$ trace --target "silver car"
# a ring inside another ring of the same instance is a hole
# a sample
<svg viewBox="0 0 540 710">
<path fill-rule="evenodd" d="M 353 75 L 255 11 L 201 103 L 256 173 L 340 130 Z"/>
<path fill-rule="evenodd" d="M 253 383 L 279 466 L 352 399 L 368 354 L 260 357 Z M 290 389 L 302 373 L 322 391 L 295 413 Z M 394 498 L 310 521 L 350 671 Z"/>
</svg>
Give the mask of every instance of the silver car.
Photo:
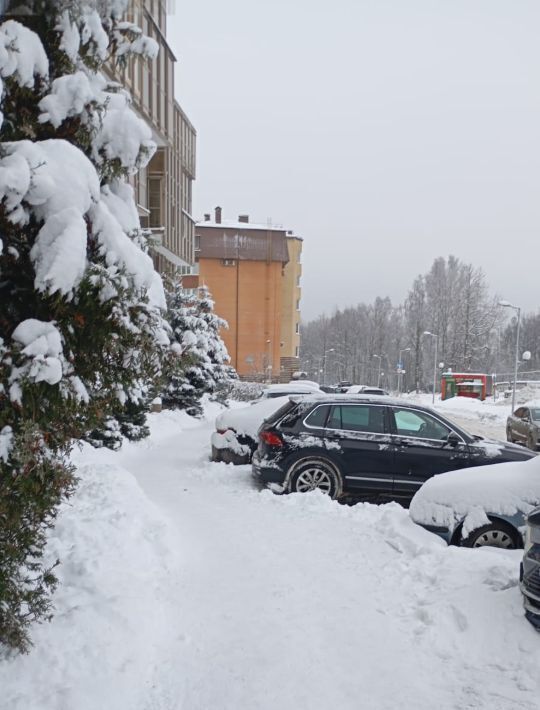
<svg viewBox="0 0 540 710">
<path fill-rule="evenodd" d="M 540 403 L 534 405 L 530 404 L 519 407 L 507 420 L 506 431 L 507 441 L 522 444 L 534 451 L 538 450 L 540 435 Z"/>
</svg>

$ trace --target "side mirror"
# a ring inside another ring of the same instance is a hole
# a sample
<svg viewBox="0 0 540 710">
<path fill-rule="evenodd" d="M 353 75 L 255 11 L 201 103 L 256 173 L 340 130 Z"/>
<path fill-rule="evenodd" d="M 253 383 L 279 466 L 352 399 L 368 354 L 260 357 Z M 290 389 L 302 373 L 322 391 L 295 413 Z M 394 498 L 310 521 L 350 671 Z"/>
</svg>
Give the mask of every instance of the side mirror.
<svg viewBox="0 0 540 710">
<path fill-rule="evenodd" d="M 451 432 L 447 437 L 446 439 L 446 443 L 450 446 L 452 447 L 456 447 L 460 442 L 460 438 L 455 432 Z"/>
</svg>

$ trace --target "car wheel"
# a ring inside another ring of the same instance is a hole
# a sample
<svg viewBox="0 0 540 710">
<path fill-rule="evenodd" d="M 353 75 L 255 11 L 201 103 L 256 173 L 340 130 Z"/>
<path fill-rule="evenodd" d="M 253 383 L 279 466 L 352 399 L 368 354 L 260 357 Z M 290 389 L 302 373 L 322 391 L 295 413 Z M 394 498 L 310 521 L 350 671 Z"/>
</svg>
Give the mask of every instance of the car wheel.
<svg viewBox="0 0 540 710">
<path fill-rule="evenodd" d="M 341 491 L 342 487 L 340 474 L 331 463 L 323 459 L 306 459 L 297 463 L 291 476 L 289 487 L 290 492 L 305 493 L 315 490 L 319 490 L 328 495 L 333 499 L 337 498 Z"/>
<path fill-rule="evenodd" d="M 471 532 L 468 537 L 462 538 L 460 544 L 465 547 L 474 548 L 489 546 L 507 549 L 516 549 L 522 546 L 519 534 L 515 529 L 501 521 L 494 521 L 489 524 L 483 526 Z"/>
</svg>

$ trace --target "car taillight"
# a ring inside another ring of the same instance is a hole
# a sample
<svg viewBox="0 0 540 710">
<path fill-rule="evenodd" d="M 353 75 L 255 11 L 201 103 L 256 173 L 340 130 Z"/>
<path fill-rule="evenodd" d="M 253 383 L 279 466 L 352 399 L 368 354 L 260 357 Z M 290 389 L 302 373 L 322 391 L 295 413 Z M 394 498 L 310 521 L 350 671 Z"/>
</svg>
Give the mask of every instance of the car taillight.
<svg viewBox="0 0 540 710">
<path fill-rule="evenodd" d="M 268 431 L 261 431 L 259 434 L 259 438 L 266 444 L 270 446 L 276 446 L 280 447 L 283 446 L 283 442 L 281 438 L 276 434 L 272 432 Z"/>
</svg>

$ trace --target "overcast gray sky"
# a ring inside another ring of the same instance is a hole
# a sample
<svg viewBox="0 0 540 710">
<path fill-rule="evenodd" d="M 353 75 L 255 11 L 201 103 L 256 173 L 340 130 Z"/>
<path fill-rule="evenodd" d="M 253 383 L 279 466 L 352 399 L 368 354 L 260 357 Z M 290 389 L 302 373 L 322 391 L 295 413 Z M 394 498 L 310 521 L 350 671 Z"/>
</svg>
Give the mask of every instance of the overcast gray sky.
<svg viewBox="0 0 540 710">
<path fill-rule="evenodd" d="M 304 236 L 303 317 L 306 321 L 325 311 L 386 295 L 401 303 L 414 277 L 427 270 L 435 257 L 451 253 L 484 268 L 492 290 L 530 311 L 539 308 L 540 162 L 540 2 L 533 0 L 279 0 L 265 2 L 246 0 L 172 0 L 168 37 L 177 56 L 176 96 L 198 130 L 198 175 L 193 192 L 196 217 L 220 204 L 229 219 L 248 212 L 254 222 L 271 219 Z"/>
</svg>

